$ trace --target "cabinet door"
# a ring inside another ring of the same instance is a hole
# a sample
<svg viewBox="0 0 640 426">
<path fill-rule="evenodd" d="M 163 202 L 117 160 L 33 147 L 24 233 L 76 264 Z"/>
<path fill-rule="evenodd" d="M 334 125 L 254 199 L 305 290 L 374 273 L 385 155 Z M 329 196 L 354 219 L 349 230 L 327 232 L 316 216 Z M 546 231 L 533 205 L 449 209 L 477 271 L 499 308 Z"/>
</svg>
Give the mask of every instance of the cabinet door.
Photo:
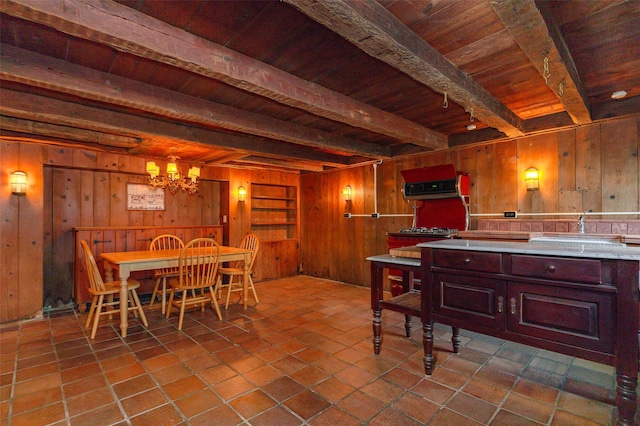
<svg viewBox="0 0 640 426">
<path fill-rule="evenodd" d="M 613 354 L 614 350 L 614 339 L 616 330 L 615 311 L 615 294 L 611 292 L 603 292 L 554 287 L 514 282 L 509 282 L 507 327 L 510 331 L 583 348 Z"/>
<path fill-rule="evenodd" d="M 434 314 L 469 322 L 473 324 L 500 329 L 504 329 L 505 297 L 505 282 L 483 278 L 452 274 L 439 273 L 434 275 L 434 286 L 433 290 L 434 298 Z"/>
<path fill-rule="evenodd" d="M 300 261 L 299 246 L 297 240 L 283 240 L 281 241 L 273 241 L 261 242 L 259 251 L 254 266 L 254 282 L 263 281 L 295 276 L 298 272 L 298 266 Z"/>
</svg>

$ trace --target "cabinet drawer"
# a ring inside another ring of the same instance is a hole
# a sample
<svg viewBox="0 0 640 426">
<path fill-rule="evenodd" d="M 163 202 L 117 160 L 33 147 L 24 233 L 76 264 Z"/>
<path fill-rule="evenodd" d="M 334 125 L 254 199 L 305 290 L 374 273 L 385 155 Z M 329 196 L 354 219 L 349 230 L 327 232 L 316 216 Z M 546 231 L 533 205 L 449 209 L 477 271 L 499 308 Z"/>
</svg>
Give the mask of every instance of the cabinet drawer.
<svg viewBox="0 0 640 426">
<path fill-rule="evenodd" d="M 514 275 L 533 277 L 539 278 L 598 284 L 602 283 L 601 263 L 599 260 L 591 259 L 575 259 L 520 255 L 511 255 L 511 270 Z"/>
<path fill-rule="evenodd" d="M 492 253 L 454 250 L 435 250 L 433 256 L 433 265 L 438 267 L 451 268 L 463 270 L 486 272 L 498 273 L 502 272 L 502 256 L 498 253 Z"/>
</svg>

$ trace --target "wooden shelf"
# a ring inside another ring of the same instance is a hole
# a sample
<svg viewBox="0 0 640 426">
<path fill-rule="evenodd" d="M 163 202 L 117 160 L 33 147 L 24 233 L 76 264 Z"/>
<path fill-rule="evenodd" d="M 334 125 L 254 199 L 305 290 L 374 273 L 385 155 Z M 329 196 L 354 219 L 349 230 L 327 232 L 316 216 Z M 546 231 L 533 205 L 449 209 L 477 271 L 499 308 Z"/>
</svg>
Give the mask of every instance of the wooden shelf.
<svg viewBox="0 0 640 426">
<path fill-rule="evenodd" d="M 294 201 L 297 199 L 294 197 L 288 197 L 268 196 L 264 196 L 254 195 L 250 198 L 258 200 L 279 200 L 290 201 Z"/>
<path fill-rule="evenodd" d="M 274 240 L 273 241 L 294 239 L 298 238 L 298 214 L 297 187 L 293 186 L 270 184 L 259 184 L 253 183 L 251 186 L 251 220 L 252 232 L 256 233 L 262 241 Z"/>
<path fill-rule="evenodd" d="M 298 209 L 295 207 L 253 207 L 252 205 L 252 209 L 255 210 L 288 210 L 295 211 Z"/>
<path fill-rule="evenodd" d="M 288 226 L 292 225 L 296 225 L 296 222 L 252 222 L 252 226 L 277 226 L 284 225 Z"/>
</svg>

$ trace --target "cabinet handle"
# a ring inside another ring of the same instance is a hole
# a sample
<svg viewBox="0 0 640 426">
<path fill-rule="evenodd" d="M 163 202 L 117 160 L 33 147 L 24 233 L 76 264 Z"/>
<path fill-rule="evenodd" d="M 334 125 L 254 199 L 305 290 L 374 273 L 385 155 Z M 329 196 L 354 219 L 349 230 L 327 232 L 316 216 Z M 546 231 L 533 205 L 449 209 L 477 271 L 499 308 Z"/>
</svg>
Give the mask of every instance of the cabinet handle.
<svg viewBox="0 0 640 426">
<path fill-rule="evenodd" d="M 549 272 L 555 272 L 556 268 L 555 265 L 549 265 L 547 268 Z"/>
<path fill-rule="evenodd" d="M 504 308 L 504 298 L 501 296 L 499 296 L 498 299 L 498 313 L 502 313 Z"/>
<path fill-rule="evenodd" d="M 465 264 L 469 264 L 471 261 L 471 259 L 469 258 L 465 258 L 464 262 Z"/>
<path fill-rule="evenodd" d="M 515 298 L 511 298 L 510 301 L 510 313 L 513 315 L 515 315 L 516 311 L 516 300 Z"/>
</svg>

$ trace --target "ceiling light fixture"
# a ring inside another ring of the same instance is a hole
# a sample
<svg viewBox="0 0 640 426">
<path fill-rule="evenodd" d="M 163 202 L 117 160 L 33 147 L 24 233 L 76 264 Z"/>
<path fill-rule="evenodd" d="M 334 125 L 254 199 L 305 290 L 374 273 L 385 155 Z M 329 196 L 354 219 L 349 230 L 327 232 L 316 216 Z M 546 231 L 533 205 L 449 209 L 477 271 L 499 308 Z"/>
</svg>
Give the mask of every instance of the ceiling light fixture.
<svg viewBox="0 0 640 426">
<path fill-rule="evenodd" d="M 148 182 L 148 186 L 155 190 L 159 188 L 168 189 L 172 194 L 176 193 L 179 189 L 191 194 L 195 194 L 198 189 L 198 184 L 197 179 L 200 175 L 200 169 L 197 167 L 190 168 L 186 178 L 182 173 L 177 164 L 178 156 L 174 155 L 175 148 L 172 148 L 172 154 L 167 157 L 169 162 L 166 169 L 166 175 L 159 175 L 160 169 L 154 162 L 146 162 L 146 170 L 149 175 Z"/>
<path fill-rule="evenodd" d="M 621 91 L 616 91 L 612 93 L 611 98 L 614 99 L 621 99 L 625 97 L 626 97 L 627 93 L 625 90 L 619 90 Z"/>
</svg>

